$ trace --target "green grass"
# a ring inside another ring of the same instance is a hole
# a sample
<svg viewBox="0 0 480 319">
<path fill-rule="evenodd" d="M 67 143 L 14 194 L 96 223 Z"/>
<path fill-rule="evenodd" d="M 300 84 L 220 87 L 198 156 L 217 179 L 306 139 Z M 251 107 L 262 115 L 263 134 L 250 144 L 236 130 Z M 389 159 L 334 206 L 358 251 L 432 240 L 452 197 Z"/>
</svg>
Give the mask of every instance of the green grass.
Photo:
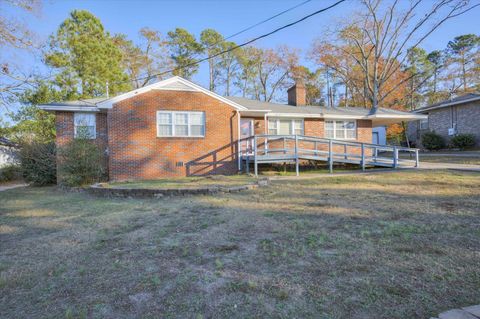
<svg viewBox="0 0 480 319">
<path fill-rule="evenodd" d="M 231 176 L 215 175 L 214 176 L 200 177 L 192 177 L 176 178 L 152 180 L 136 181 L 116 182 L 104 184 L 104 187 L 127 188 L 143 188 L 147 189 L 164 188 L 189 188 L 213 186 L 238 186 L 253 183 L 257 180 L 254 177 L 245 175 L 233 175 Z"/>
<path fill-rule="evenodd" d="M 428 318 L 448 309 L 475 304 L 480 300 L 480 229 L 480 173 L 437 171 L 403 171 L 392 173 L 339 176 L 272 182 L 269 187 L 241 193 L 149 200 L 96 198 L 80 193 L 65 193 L 53 187 L 16 189 L 0 192 L 0 306 L 2 318 L 324 318 Z"/>
</svg>

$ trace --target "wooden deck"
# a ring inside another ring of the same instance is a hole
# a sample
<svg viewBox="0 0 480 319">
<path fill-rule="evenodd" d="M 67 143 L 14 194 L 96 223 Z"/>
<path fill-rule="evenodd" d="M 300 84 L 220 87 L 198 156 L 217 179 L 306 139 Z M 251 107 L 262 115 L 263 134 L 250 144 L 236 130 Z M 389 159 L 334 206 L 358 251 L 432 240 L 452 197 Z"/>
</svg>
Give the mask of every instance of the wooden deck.
<svg viewBox="0 0 480 319">
<path fill-rule="evenodd" d="M 258 176 L 258 165 L 264 163 L 294 163 L 296 167 L 296 174 L 299 175 L 299 163 L 302 161 L 316 161 L 328 163 L 330 172 L 333 172 L 333 164 L 338 163 L 358 164 L 363 171 L 368 166 L 372 167 L 405 168 L 419 167 L 419 158 L 418 149 L 393 146 L 389 146 L 345 140 L 340 140 L 300 135 L 256 135 L 249 139 L 251 147 L 247 150 L 243 151 L 241 155 L 241 163 L 245 162 L 245 171 L 249 172 L 250 163 L 254 164 L 255 175 Z M 406 152 L 412 154 L 412 159 L 402 159 L 398 156 L 400 152 Z"/>
</svg>

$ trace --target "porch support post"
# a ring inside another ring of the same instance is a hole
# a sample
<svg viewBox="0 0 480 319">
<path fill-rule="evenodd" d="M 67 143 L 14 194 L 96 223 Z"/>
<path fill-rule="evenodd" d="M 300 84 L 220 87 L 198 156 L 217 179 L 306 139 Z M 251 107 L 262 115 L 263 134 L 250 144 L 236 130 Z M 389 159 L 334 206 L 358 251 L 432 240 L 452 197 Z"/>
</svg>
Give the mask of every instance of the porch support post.
<svg viewBox="0 0 480 319">
<path fill-rule="evenodd" d="M 348 159 L 347 152 L 347 146 L 348 145 L 344 144 L 344 159 L 347 160 Z"/>
<path fill-rule="evenodd" d="M 363 142 L 361 145 L 361 165 L 362 171 L 365 171 L 365 146 Z"/>
<path fill-rule="evenodd" d="M 419 163 L 420 165 L 419 158 L 419 149 L 416 149 L 415 152 L 415 167 L 418 168 L 419 168 Z"/>
<path fill-rule="evenodd" d="M 333 143 L 331 139 L 329 141 L 329 155 L 328 159 L 329 163 L 329 172 L 332 173 L 333 173 Z"/>
<path fill-rule="evenodd" d="M 247 174 L 251 173 L 249 171 L 250 158 L 250 154 L 249 156 L 247 152 L 246 159 L 246 174 Z"/>
<path fill-rule="evenodd" d="M 240 172 L 242 169 L 242 159 L 241 140 L 241 122 L 240 113 L 237 109 L 236 113 L 237 115 L 237 131 L 238 137 L 237 135 L 238 144 L 237 142 L 238 152 L 238 171 Z"/>
<path fill-rule="evenodd" d="M 396 169 L 398 165 L 398 150 L 396 146 L 394 146 L 393 149 L 393 168 Z"/>
<path fill-rule="evenodd" d="M 268 136 L 265 136 L 264 144 L 265 154 L 266 155 L 268 155 Z"/>
<path fill-rule="evenodd" d="M 257 152 L 258 151 L 257 146 L 257 137 L 255 134 L 254 139 L 254 169 L 255 177 L 258 177 L 258 171 Z"/>
<path fill-rule="evenodd" d="M 296 176 L 299 176 L 299 162 L 298 145 L 298 135 L 295 135 L 295 158 L 296 172 Z"/>
</svg>

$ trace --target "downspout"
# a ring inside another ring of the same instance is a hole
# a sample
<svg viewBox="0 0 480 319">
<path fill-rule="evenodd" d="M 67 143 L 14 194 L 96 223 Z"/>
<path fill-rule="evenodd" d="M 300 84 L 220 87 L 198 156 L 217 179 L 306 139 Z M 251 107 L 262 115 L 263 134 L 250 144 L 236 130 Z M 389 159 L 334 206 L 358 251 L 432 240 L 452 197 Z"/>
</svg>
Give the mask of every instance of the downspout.
<svg viewBox="0 0 480 319">
<path fill-rule="evenodd" d="M 240 142 L 241 136 L 241 132 L 240 123 L 241 125 L 240 117 L 240 113 L 237 109 L 236 111 L 237 117 L 237 146 L 238 150 L 237 159 L 238 171 L 241 171 L 241 140 Z"/>
</svg>

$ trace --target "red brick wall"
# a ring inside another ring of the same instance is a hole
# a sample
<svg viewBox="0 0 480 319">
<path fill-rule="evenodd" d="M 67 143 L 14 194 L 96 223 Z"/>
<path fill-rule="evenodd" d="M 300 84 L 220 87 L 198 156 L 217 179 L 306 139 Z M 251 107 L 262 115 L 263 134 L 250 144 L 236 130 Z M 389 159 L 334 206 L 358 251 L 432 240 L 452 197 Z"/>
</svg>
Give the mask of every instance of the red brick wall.
<svg viewBox="0 0 480 319">
<path fill-rule="evenodd" d="M 304 135 L 309 136 L 324 137 L 324 119 L 316 118 L 308 118 L 304 120 Z M 357 120 L 357 138 L 355 141 L 371 143 L 372 137 L 372 124 L 371 120 Z M 255 134 L 264 134 L 264 118 L 255 118 Z M 269 149 L 283 148 L 283 140 L 269 141 Z M 298 147 L 306 149 L 314 149 L 314 142 L 300 142 Z M 353 147 L 347 146 L 347 153 L 360 154 L 361 152 L 360 147 Z M 344 153 L 344 146 L 334 146 L 334 152 Z M 324 144 L 319 144 L 317 148 L 319 150 L 328 151 L 328 146 Z M 294 141 L 286 141 L 285 147 L 294 149 Z M 258 146 L 263 147 L 263 143 Z"/>
<path fill-rule="evenodd" d="M 74 139 L 74 112 L 67 112 L 59 111 L 55 113 L 56 117 L 56 142 L 57 148 L 60 148 L 68 143 Z M 105 161 L 104 165 L 106 170 L 108 171 L 108 156 L 107 152 L 108 140 L 107 115 L 106 113 L 96 113 L 96 138 L 94 141 L 105 154 Z M 57 182 L 60 182 L 60 177 L 57 173 Z M 57 156 L 57 165 L 60 160 Z M 57 169 L 58 171 L 58 164 Z"/>
<path fill-rule="evenodd" d="M 238 168 L 237 150 L 238 124 L 237 112 L 230 106 L 201 92 L 169 91 L 158 90 L 142 94 L 118 103 L 107 113 L 97 113 L 97 137 L 95 141 L 103 150 L 108 150 L 108 164 L 110 180 L 147 179 L 214 174 L 231 174 L 236 172 Z M 206 116 L 205 137 L 156 137 L 156 114 L 157 110 L 188 111 L 204 111 Z M 73 112 L 56 112 L 57 144 L 60 147 L 74 138 Z M 305 135 L 324 137 L 324 119 L 309 118 L 304 120 Z M 357 140 L 370 143 L 372 124 L 370 120 L 357 120 Z M 265 134 L 265 123 L 263 117 L 254 118 L 254 134 Z M 278 145 L 271 141 L 269 148 L 283 148 L 283 141 Z M 343 147 L 336 147 L 334 151 L 343 153 Z M 300 147 L 309 148 L 313 147 L 302 143 Z M 349 152 L 357 153 L 360 151 L 352 148 Z M 176 166 L 181 162 L 184 166 Z"/>
<path fill-rule="evenodd" d="M 237 159 L 238 120 L 236 112 L 231 106 L 200 92 L 171 91 L 156 90 L 119 102 L 108 112 L 110 175 L 110 180 L 147 179 L 215 174 L 232 174 L 238 170 Z M 204 111 L 206 118 L 205 137 L 157 137 L 156 114 L 157 110 L 188 111 Z M 183 166 L 177 166 L 178 162 L 183 162 Z"/>
</svg>

